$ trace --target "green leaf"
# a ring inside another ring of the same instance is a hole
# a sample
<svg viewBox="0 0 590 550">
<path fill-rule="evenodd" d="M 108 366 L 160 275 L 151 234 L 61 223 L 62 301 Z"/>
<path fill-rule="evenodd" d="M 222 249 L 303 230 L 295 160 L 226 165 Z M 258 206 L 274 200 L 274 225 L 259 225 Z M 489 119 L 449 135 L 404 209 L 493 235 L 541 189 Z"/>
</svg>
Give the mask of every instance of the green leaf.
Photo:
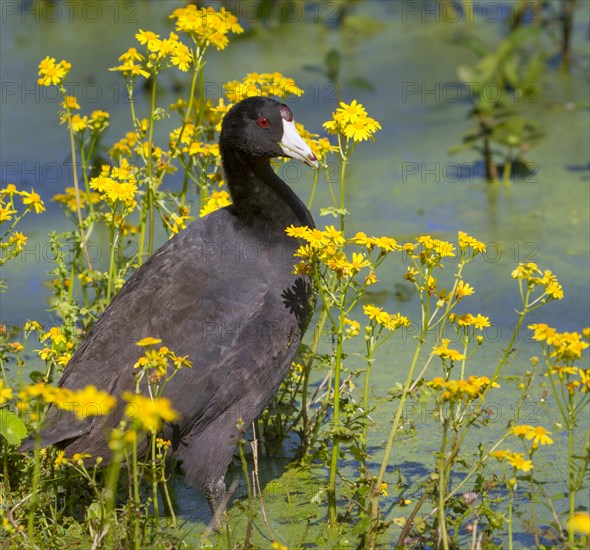
<svg viewBox="0 0 590 550">
<path fill-rule="evenodd" d="M 348 213 L 347 209 L 342 209 L 334 207 L 329 207 L 325 208 L 321 208 L 320 211 L 320 216 L 324 216 L 331 215 L 334 217 L 338 217 L 340 215 L 347 215 Z"/>
<path fill-rule="evenodd" d="M 362 77 L 357 76 L 348 80 L 348 85 L 351 87 L 367 91 L 373 92 L 375 91 L 375 87 L 371 82 L 366 79 Z"/>
<path fill-rule="evenodd" d="M 7 441 L 9 445 L 20 445 L 21 441 L 27 436 L 27 430 L 21 419 L 13 412 L 4 409 L 0 411 L 0 433 Z"/>
</svg>

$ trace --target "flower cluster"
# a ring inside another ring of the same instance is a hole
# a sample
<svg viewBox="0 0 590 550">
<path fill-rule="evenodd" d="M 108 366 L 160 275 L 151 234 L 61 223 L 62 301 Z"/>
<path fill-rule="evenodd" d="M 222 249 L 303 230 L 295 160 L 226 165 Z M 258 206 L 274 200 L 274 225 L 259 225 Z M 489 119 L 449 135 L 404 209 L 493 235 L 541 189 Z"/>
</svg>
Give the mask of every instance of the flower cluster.
<svg viewBox="0 0 590 550">
<path fill-rule="evenodd" d="M 511 428 L 511 434 L 527 440 L 532 440 L 535 448 L 539 445 L 549 445 L 553 444 L 553 440 L 548 436 L 552 434 L 540 425 L 535 427 L 528 425 L 516 425 Z"/>
<path fill-rule="evenodd" d="M 30 192 L 23 191 L 19 191 L 14 184 L 7 184 L 4 188 L 0 189 L 0 225 L 6 222 L 11 222 L 11 227 L 6 230 L 0 240 L 0 266 L 20 254 L 27 242 L 27 237 L 19 231 L 13 231 L 17 224 L 28 212 L 33 211 L 38 214 L 43 212 L 45 208 L 44 204 L 39 195 L 32 188 Z M 25 209 L 19 213 L 18 206 L 15 202 L 15 196 L 20 196 L 21 201 Z"/>
<path fill-rule="evenodd" d="M 303 90 L 298 87 L 293 79 L 284 76 L 278 72 L 272 73 L 249 73 L 241 80 L 236 80 L 228 82 L 224 85 L 224 96 L 232 103 L 238 102 L 248 97 L 259 96 L 277 97 L 282 99 L 292 95 L 298 97 L 303 94 Z"/>
<path fill-rule="evenodd" d="M 66 110 L 60 118 L 60 123 L 63 124 L 69 121 L 75 133 L 82 133 L 89 128 L 91 132 L 98 133 L 108 128 L 110 115 L 108 112 L 101 110 L 96 110 L 91 113 L 90 118 L 86 115 L 82 116 L 78 114 L 71 114 L 72 109 L 80 109 L 75 97 L 67 95 L 63 105 Z"/>
<path fill-rule="evenodd" d="M 161 343 L 160 339 L 148 337 L 139 341 L 136 345 L 147 348 L 143 356 L 134 364 L 134 368 L 146 370 L 150 371 L 150 380 L 153 382 L 163 378 L 167 375 L 168 368 L 171 364 L 175 371 L 184 367 L 191 368 L 192 364 L 188 359 L 188 356 L 178 356 L 166 346 L 161 346 L 158 350 L 151 347 Z"/>
<path fill-rule="evenodd" d="M 556 276 L 549 270 L 541 271 L 538 267 L 536 263 L 532 262 L 520 263 L 511 273 L 512 278 L 519 280 L 525 280 L 528 286 L 532 288 L 543 285 L 545 294 L 550 299 L 561 300 L 564 296 L 563 288 L 559 283 Z"/>
<path fill-rule="evenodd" d="M 123 158 L 119 167 L 111 167 L 108 165 L 103 165 L 99 176 L 95 177 L 90 180 L 90 187 L 101 193 L 100 198 L 112 206 L 116 206 L 119 202 L 125 205 L 128 209 L 133 210 L 136 204 L 135 197 L 137 190 L 137 185 L 133 167 Z"/>
<path fill-rule="evenodd" d="M 442 398 L 444 401 L 455 400 L 462 400 L 469 401 L 481 396 L 483 391 L 490 387 L 500 387 L 497 383 L 493 382 L 486 376 L 477 377 L 475 376 L 470 376 L 465 380 L 446 380 L 440 377 L 437 377 L 428 382 L 427 385 L 436 390 L 442 390 Z"/>
<path fill-rule="evenodd" d="M 466 356 L 456 350 L 450 349 L 448 347 L 449 342 L 450 344 L 450 339 L 443 339 L 442 344 L 437 347 L 433 347 L 432 353 L 441 357 L 441 359 L 449 359 L 452 361 L 458 361 L 466 359 Z"/>
<path fill-rule="evenodd" d="M 458 231 L 458 244 L 461 251 L 465 251 L 469 249 L 472 251 L 473 256 L 479 253 L 486 251 L 486 245 L 482 242 L 462 231 Z"/>
<path fill-rule="evenodd" d="M 398 313 L 393 315 L 385 311 L 381 308 L 369 304 L 363 306 L 363 310 L 370 320 L 387 329 L 393 331 L 400 327 L 410 327 L 410 320 L 406 317 Z"/>
<path fill-rule="evenodd" d="M 142 429 L 151 433 L 156 433 L 160 431 L 164 422 L 173 422 L 180 417 L 179 413 L 172 408 L 170 400 L 164 397 L 157 397 L 153 398 L 126 391 L 122 393 L 122 397 L 127 403 L 125 410 L 125 415 L 130 419 L 138 422 Z"/>
<path fill-rule="evenodd" d="M 71 64 L 64 60 L 57 63 L 55 58 L 47 56 L 39 64 L 39 73 L 38 71 L 39 78 L 37 82 L 40 86 L 44 86 L 59 85 L 63 83 L 71 68 Z"/>
<path fill-rule="evenodd" d="M 146 48 L 145 55 L 137 51 L 136 47 L 131 47 L 119 57 L 120 65 L 111 68 L 110 70 L 120 72 L 127 78 L 132 79 L 138 75 L 148 79 L 151 72 L 157 72 L 166 61 L 169 66 L 174 66 L 183 72 L 187 72 L 193 61 L 193 55 L 187 46 L 179 40 L 179 36 L 172 31 L 167 38 L 161 39 L 159 35 L 151 31 L 140 30 L 136 35 L 138 42 Z"/>
<path fill-rule="evenodd" d="M 44 346 L 38 353 L 41 359 L 46 362 L 54 361 L 58 365 L 62 367 L 66 367 L 72 355 L 74 343 L 68 340 L 59 327 L 54 326 L 50 328 L 46 333 L 39 333 L 39 340 L 44 343 Z"/>
<path fill-rule="evenodd" d="M 189 4 L 185 7 L 175 9 L 169 17 L 176 20 L 176 30 L 180 32 L 185 32 L 193 39 L 198 46 L 205 48 L 209 45 L 213 45 L 217 50 L 223 50 L 227 45 L 229 41 L 227 37 L 228 33 L 239 34 L 243 32 L 243 29 L 234 15 L 223 7 L 217 11 L 211 7 L 199 8 L 194 4 Z"/>
<path fill-rule="evenodd" d="M 533 468 L 533 464 L 531 460 L 525 458 L 523 453 L 512 452 L 509 450 L 496 450 L 489 453 L 494 458 L 501 462 L 504 460 L 511 466 L 515 469 L 520 470 L 524 472 L 528 472 Z"/>
<path fill-rule="evenodd" d="M 107 415 L 114 407 L 116 403 L 116 398 L 92 385 L 87 386 L 80 390 L 75 391 L 70 389 L 51 386 L 43 383 L 36 383 L 25 387 L 19 394 L 20 403 L 18 405 L 19 409 L 26 409 L 29 405 L 31 399 L 41 400 L 44 404 L 53 404 L 63 410 L 74 413 L 77 419 L 82 420 L 90 416 L 100 416 Z"/>
<path fill-rule="evenodd" d="M 91 203 L 96 204 L 100 199 L 100 195 L 98 192 L 82 193 L 76 193 L 76 189 L 73 187 L 66 187 L 63 194 L 55 194 L 51 200 L 63 204 L 66 208 L 72 212 L 77 212 L 77 203 L 79 199 L 80 207 L 82 210 L 87 204 L 89 198 Z"/>
<path fill-rule="evenodd" d="M 489 317 L 484 316 L 480 314 L 474 315 L 468 313 L 460 316 L 451 313 L 449 317 L 449 321 L 456 323 L 458 327 L 464 328 L 468 327 L 472 327 L 477 330 L 482 330 L 486 327 L 490 327 Z"/>
<path fill-rule="evenodd" d="M 328 121 L 323 124 L 324 128 L 331 134 L 339 134 L 356 142 L 372 139 L 374 134 L 382 128 L 379 122 L 368 116 L 364 107 L 355 100 L 348 104 L 341 102 L 339 107 L 332 115 L 332 120 Z"/>
<path fill-rule="evenodd" d="M 329 225 L 323 231 L 315 228 L 289 226 L 286 230 L 287 235 L 303 240 L 309 243 L 300 247 L 294 255 L 303 260 L 295 266 L 295 273 L 311 274 L 313 263 L 317 259 L 340 278 L 354 276 L 364 268 L 371 268 L 370 272 L 365 280 L 367 286 L 376 282 L 374 267 L 369 255 L 376 246 L 380 249 L 380 260 L 390 252 L 402 249 L 392 237 L 369 237 L 363 233 L 357 233 L 353 238 L 346 240 L 342 232 Z M 349 258 L 344 251 L 344 246 L 352 244 L 364 247 L 366 254 L 354 252 Z"/>
<path fill-rule="evenodd" d="M 533 330 L 533 338 L 538 341 L 545 343 L 549 350 L 549 356 L 556 361 L 563 362 L 567 365 L 572 365 L 576 360 L 580 359 L 583 351 L 589 347 L 588 342 L 583 341 L 581 333 L 575 332 L 567 332 L 559 333 L 553 328 L 543 323 L 529 325 L 529 329 Z"/>
<path fill-rule="evenodd" d="M 231 205 L 231 197 L 227 191 L 222 190 L 220 191 L 213 191 L 206 201 L 205 205 L 201 208 L 200 213 L 200 217 L 203 217 L 219 209 Z"/>
</svg>

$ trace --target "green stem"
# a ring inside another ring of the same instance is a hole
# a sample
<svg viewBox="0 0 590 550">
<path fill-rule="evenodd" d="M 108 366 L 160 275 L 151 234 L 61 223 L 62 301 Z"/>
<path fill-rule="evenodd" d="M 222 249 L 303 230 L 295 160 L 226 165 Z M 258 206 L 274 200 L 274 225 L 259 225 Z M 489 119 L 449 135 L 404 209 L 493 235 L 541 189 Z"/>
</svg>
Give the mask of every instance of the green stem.
<svg viewBox="0 0 590 550">
<path fill-rule="evenodd" d="M 574 478 L 575 478 L 574 438 L 574 425 L 573 420 L 571 417 L 567 425 L 568 431 L 568 454 L 569 476 L 569 496 L 569 510 L 568 533 L 568 542 L 573 546 L 574 539 L 573 520 L 575 513 L 575 504 L 576 490 Z"/>
<path fill-rule="evenodd" d="M 254 513 L 252 487 L 249 474 L 248 467 L 243 448 L 245 443 L 243 437 L 239 442 L 239 452 L 242 469 L 246 482 L 248 497 L 248 517 L 245 538 L 243 544 L 243 548 L 249 548 L 253 530 L 253 525 Z"/>
<path fill-rule="evenodd" d="M 151 434 L 151 455 L 152 477 L 152 488 L 153 498 L 154 514 L 156 522 L 156 527 L 159 527 L 159 514 L 158 493 L 157 489 L 158 483 L 157 467 L 156 454 L 156 438 L 155 434 Z"/>
<path fill-rule="evenodd" d="M 148 257 L 152 255 L 154 234 L 154 208 L 153 203 L 156 190 L 155 186 L 153 170 L 153 137 L 155 117 L 155 110 L 157 83 L 157 73 L 154 78 L 151 97 L 150 114 L 150 119 L 148 135 L 148 182 L 147 195 L 149 222 L 148 245 L 147 253 Z"/>
<path fill-rule="evenodd" d="M 405 403 L 412 381 L 413 374 L 417 364 L 424 341 L 427 327 L 424 327 L 420 340 L 416 348 L 403 390 L 389 435 L 376 483 L 376 490 L 373 490 L 371 498 L 371 510 L 372 528 L 369 540 L 369 548 L 374 548 L 376 543 L 376 529 L 379 516 L 379 502 L 380 494 L 378 489 L 380 488 L 385 476 L 387 466 L 389 463 L 394 441 L 398 430 Z"/>
<path fill-rule="evenodd" d="M 110 303 L 112 292 L 114 290 L 115 268 L 115 256 L 116 242 L 115 242 L 117 238 L 115 226 L 115 218 L 116 208 L 113 206 L 111 224 L 110 229 L 110 245 L 109 266 L 107 286 L 107 293 L 106 300 L 107 304 Z"/>
<path fill-rule="evenodd" d="M 448 536 L 445 518 L 445 498 L 446 476 L 446 464 L 445 455 L 447 440 L 447 434 L 448 430 L 447 421 L 443 418 L 443 435 L 438 463 L 439 476 L 438 507 L 439 530 L 444 550 L 449 550 L 449 545 Z M 442 407 L 441 409 L 441 416 L 442 414 Z"/>
<path fill-rule="evenodd" d="M 89 256 L 84 229 L 81 209 L 80 194 L 80 190 L 77 172 L 77 160 L 75 144 L 74 131 L 71 120 L 71 113 L 69 109 L 67 109 L 67 116 L 70 141 L 70 145 L 72 161 L 72 173 L 76 198 L 76 212 L 78 224 L 78 228 L 80 235 L 83 252 L 88 268 L 92 270 L 92 264 Z M 61 88 L 64 101 L 67 105 L 65 88 Z"/>
<path fill-rule="evenodd" d="M 334 382 L 333 389 L 334 395 L 333 418 L 332 424 L 333 428 L 340 429 L 340 392 L 342 361 L 343 336 L 344 328 L 344 314 L 341 310 L 338 321 L 337 344 L 334 371 Z M 336 503 L 336 477 L 338 466 L 338 460 L 340 441 L 340 437 L 337 433 L 332 436 L 332 446 L 328 486 L 328 492 L 330 524 L 333 528 L 337 522 Z"/>
<path fill-rule="evenodd" d="M 362 458 L 364 471 L 366 471 L 366 460 L 367 456 L 366 452 L 368 433 L 368 419 L 369 397 L 369 384 L 371 368 L 373 360 L 374 345 L 373 344 L 373 331 L 371 331 L 371 335 L 366 338 L 368 338 L 367 343 L 366 369 L 363 392 L 363 411 L 364 413 L 363 424 Z"/>
<path fill-rule="evenodd" d="M 514 488 L 510 482 L 512 480 L 508 480 L 509 495 L 508 510 L 508 546 L 509 550 L 513 550 L 513 512 L 514 492 Z"/>
<path fill-rule="evenodd" d="M 346 167 L 348 162 L 348 158 L 346 155 L 342 155 L 342 160 L 340 178 L 340 203 L 339 207 L 341 211 L 340 216 L 340 229 L 342 233 L 344 233 L 345 221 L 345 216 L 344 212 L 345 206 L 345 184 L 344 186 Z"/>
</svg>

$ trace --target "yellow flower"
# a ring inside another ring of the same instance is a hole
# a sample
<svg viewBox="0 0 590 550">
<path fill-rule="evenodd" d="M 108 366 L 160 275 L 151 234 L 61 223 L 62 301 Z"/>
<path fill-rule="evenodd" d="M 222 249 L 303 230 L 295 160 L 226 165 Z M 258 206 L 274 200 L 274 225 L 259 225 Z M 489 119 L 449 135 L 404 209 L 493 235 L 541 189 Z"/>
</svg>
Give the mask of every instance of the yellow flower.
<svg viewBox="0 0 590 550">
<path fill-rule="evenodd" d="M 357 336 L 360 332 L 360 324 L 358 321 L 345 318 L 344 321 L 345 324 L 349 325 L 349 328 L 346 329 L 346 334 L 350 337 Z"/>
<path fill-rule="evenodd" d="M 72 457 L 72 461 L 73 461 L 80 464 L 82 462 L 87 458 L 91 458 L 92 455 L 88 453 L 75 453 Z"/>
<path fill-rule="evenodd" d="M 164 422 L 172 422 L 179 418 L 179 413 L 172 408 L 170 400 L 164 397 L 152 398 L 126 391 L 122 395 L 123 399 L 128 403 L 124 412 L 128 418 L 138 421 L 144 430 L 153 433 L 157 433 L 161 428 Z"/>
<path fill-rule="evenodd" d="M 486 251 L 486 244 L 474 238 L 463 231 L 458 231 L 458 243 L 461 250 L 464 250 L 471 247 L 474 253 L 475 254 Z"/>
<path fill-rule="evenodd" d="M 489 455 L 495 458 L 497 458 L 500 462 L 510 454 L 510 450 L 496 450 L 490 452 Z"/>
<path fill-rule="evenodd" d="M 354 237 L 349 239 L 349 243 L 354 244 L 361 246 L 366 246 L 368 250 L 372 249 L 376 243 L 377 238 L 368 236 L 363 232 L 357 232 Z"/>
<path fill-rule="evenodd" d="M 433 354 L 440 356 L 443 359 L 449 358 L 452 361 L 467 359 L 465 355 L 456 350 L 449 349 L 448 346 L 451 340 L 447 339 L 443 339 L 442 344 L 437 347 L 433 347 Z"/>
<path fill-rule="evenodd" d="M 139 53 L 135 47 L 131 47 L 123 54 L 118 58 L 120 61 L 127 62 L 142 61 L 146 58 L 140 53 Z"/>
<path fill-rule="evenodd" d="M 77 195 L 75 187 L 66 187 L 63 194 L 56 194 L 51 200 L 62 204 L 68 208 L 73 212 L 76 212 L 77 208 L 77 201 L 79 200 L 80 204 L 80 208 L 84 208 L 88 200 L 87 194 L 81 192 Z M 100 195 L 95 192 L 90 192 L 90 199 L 92 203 L 98 202 Z"/>
<path fill-rule="evenodd" d="M 23 351 L 24 350 L 24 346 L 19 342 L 12 342 L 10 345 L 14 353 L 19 353 Z"/>
<path fill-rule="evenodd" d="M 556 300 L 560 300 L 563 299 L 564 295 L 563 289 L 561 285 L 556 281 L 551 281 L 546 285 L 545 290 L 548 296 Z"/>
<path fill-rule="evenodd" d="M 457 301 L 461 300 L 466 296 L 472 295 L 475 291 L 473 287 L 468 283 L 467 283 L 462 280 L 460 280 L 457 286 L 455 294 Z"/>
<path fill-rule="evenodd" d="M 376 319 L 379 314 L 383 311 L 382 309 L 369 304 L 370 305 L 364 305 L 363 308 L 364 313 L 368 316 L 370 320 L 372 320 Z"/>
<path fill-rule="evenodd" d="M 68 364 L 71 358 L 72 354 L 68 352 L 58 356 L 56 360 L 58 364 L 64 367 Z"/>
<path fill-rule="evenodd" d="M 584 535 L 590 535 L 590 513 L 586 512 L 576 512 L 573 517 L 570 523 L 570 527 L 575 531 Z"/>
<path fill-rule="evenodd" d="M 66 343 L 66 339 L 59 327 L 52 327 L 40 340 L 45 341 L 49 337 L 53 343 L 56 344 L 62 343 Z"/>
<path fill-rule="evenodd" d="M 64 102 L 62 103 L 62 107 L 67 109 L 69 110 L 76 109 L 80 109 L 77 98 L 73 96 L 65 96 Z"/>
<path fill-rule="evenodd" d="M 4 404 L 6 402 L 11 399 L 13 394 L 13 390 L 9 387 L 4 387 L 4 384 L 2 380 L 0 380 L 0 405 Z"/>
<path fill-rule="evenodd" d="M 211 7 L 198 8 L 193 4 L 189 4 L 185 7 L 175 9 L 169 18 L 177 19 L 176 26 L 176 30 L 182 32 L 186 32 L 201 46 L 207 47 L 209 44 L 213 45 L 216 49 L 221 50 L 227 46 L 228 42 L 227 34 L 230 32 L 236 34 L 242 33 L 243 29 L 239 24 L 237 19 L 233 14 L 222 7 L 218 12 Z"/>
<path fill-rule="evenodd" d="M 349 264 L 349 268 L 353 273 L 357 272 L 364 267 L 369 266 L 369 262 L 365 259 L 363 255 L 359 253 L 352 253 L 352 260 Z"/>
<path fill-rule="evenodd" d="M 359 142 L 371 139 L 373 139 L 373 134 L 381 129 L 381 125 L 374 119 L 370 117 L 365 117 L 363 118 L 359 118 L 354 122 L 347 125 L 344 129 L 344 135 L 348 138 L 352 138 L 354 142 Z"/>
<path fill-rule="evenodd" d="M 54 466 L 55 468 L 59 468 L 62 464 L 67 464 L 69 460 L 65 458 L 65 451 L 63 450 L 59 450 L 56 455 L 56 457 L 54 461 Z"/>
<path fill-rule="evenodd" d="M 44 203 L 41 199 L 39 194 L 34 191 L 34 189 L 31 189 L 31 192 L 22 191 L 20 194 L 22 195 L 22 199 L 23 204 L 30 208 L 34 209 L 36 213 L 42 213 L 45 209 Z"/>
<path fill-rule="evenodd" d="M 486 327 L 490 326 L 489 318 L 480 314 L 474 315 L 470 314 L 466 314 L 455 318 L 457 322 L 458 326 L 474 326 L 476 329 L 481 330 Z"/>
<path fill-rule="evenodd" d="M 19 232 L 15 231 L 10 237 L 9 242 L 14 246 L 17 251 L 21 251 L 24 246 L 26 245 L 28 238 L 28 237 Z"/>
<path fill-rule="evenodd" d="M 342 114 L 342 118 L 343 122 L 354 122 L 360 118 L 366 117 L 367 113 L 364 107 L 355 100 L 353 100 L 349 106 L 345 102 L 340 102 L 340 108 L 338 109 Z"/>
<path fill-rule="evenodd" d="M 136 206 L 135 195 L 137 191 L 137 186 L 132 166 L 123 158 L 118 168 L 107 165 L 103 165 L 99 176 L 95 177 L 90 180 L 90 187 L 97 190 L 101 194 L 100 198 L 110 204 L 114 204 L 118 201 L 123 202 L 130 210 Z"/>
<path fill-rule="evenodd" d="M 141 28 L 135 36 L 139 43 L 147 46 L 147 49 L 151 52 L 158 52 L 161 46 L 162 42 L 159 38 L 159 35 L 151 31 L 143 31 Z"/>
<path fill-rule="evenodd" d="M 0 223 L 7 222 L 5 221 L 9 221 L 12 219 L 12 215 L 16 213 L 17 211 L 13 209 L 9 206 L 7 205 L 3 205 L 0 201 Z"/>
<path fill-rule="evenodd" d="M 88 117 L 86 116 L 81 117 L 77 114 L 73 114 L 71 118 L 71 124 L 74 132 L 80 132 L 86 129 L 88 125 Z"/>
<path fill-rule="evenodd" d="M 64 60 L 63 60 L 58 63 L 57 64 L 55 58 L 48 56 L 39 63 L 39 77 L 37 83 L 42 86 L 59 85 L 64 81 L 71 67 L 70 63 Z"/>
<path fill-rule="evenodd" d="M 368 116 L 364 107 L 355 100 L 349 105 L 343 102 L 340 103 L 340 107 L 333 113 L 331 120 L 322 125 L 330 134 L 341 134 L 350 139 L 356 142 L 373 139 L 373 134 L 381 129 L 381 125 L 374 119 Z"/>
<path fill-rule="evenodd" d="M 288 547 L 278 542 L 274 541 L 271 544 L 271 548 L 274 550 L 289 550 Z"/>
<path fill-rule="evenodd" d="M 306 226 L 297 226 L 291 225 L 285 229 L 287 235 L 292 237 L 301 239 L 305 239 L 309 233 L 310 229 Z"/>
<path fill-rule="evenodd" d="M 142 347 L 150 346 L 158 344 L 162 342 L 162 340 L 160 339 L 155 338 L 151 337 L 146 337 L 137 342 L 136 345 Z"/>
<path fill-rule="evenodd" d="M 334 226 L 327 226 L 323 232 L 325 236 L 327 242 L 332 243 L 337 246 L 343 245 L 346 241 L 341 231 L 336 229 Z"/>
<path fill-rule="evenodd" d="M 395 239 L 388 237 L 383 236 L 374 239 L 374 244 L 384 250 L 388 252 L 396 250 L 400 250 L 401 248 L 397 243 Z"/>
<path fill-rule="evenodd" d="M 538 341 L 546 341 L 547 345 L 551 345 L 555 340 L 557 333 L 556 329 L 549 327 L 547 324 L 541 323 L 539 324 L 534 324 L 528 325 L 528 328 L 534 331 L 533 338 Z"/>
<path fill-rule="evenodd" d="M 70 393 L 67 402 L 56 403 L 59 407 L 69 410 L 73 410 L 77 418 L 81 420 L 89 416 L 100 416 L 107 415 L 116 404 L 116 398 L 92 385 L 89 385 L 81 390 Z"/>
<path fill-rule="evenodd" d="M 531 278 L 534 274 L 541 274 L 541 272 L 538 268 L 537 264 L 533 262 L 519 264 L 516 269 L 513 270 L 511 274 L 512 278 L 517 279 L 527 279 Z"/>
<path fill-rule="evenodd" d="M 523 437 L 527 435 L 533 428 L 532 426 L 526 425 L 516 425 L 511 428 L 511 430 L 512 434 L 519 437 Z"/>
<path fill-rule="evenodd" d="M 533 469 L 533 465 L 532 461 L 525 459 L 521 453 L 509 453 L 506 457 L 507 462 L 516 469 L 518 469 L 522 471 L 527 472 Z"/>
<path fill-rule="evenodd" d="M 552 433 L 546 430 L 541 425 L 536 427 L 532 427 L 526 435 L 525 438 L 529 440 L 533 439 L 533 445 L 549 445 L 553 444 L 553 440 L 548 436 Z"/>
<path fill-rule="evenodd" d="M 110 118 L 110 114 L 108 112 L 101 110 L 96 110 L 91 113 L 91 115 L 89 123 L 93 131 L 101 131 L 105 129 L 108 125 L 108 119 Z"/>
<path fill-rule="evenodd" d="M 119 66 L 113 67 L 108 70 L 113 71 L 117 71 L 122 72 L 125 77 L 143 76 L 145 78 L 149 78 L 151 74 L 144 69 L 140 65 L 136 65 L 133 61 L 126 61 L 125 63 Z"/>
<path fill-rule="evenodd" d="M 371 272 L 365 279 L 364 284 L 367 286 L 369 286 L 374 284 L 378 281 L 374 272 Z"/>
<path fill-rule="evenodd" d="M 380 486 L 381 495 L 385 497 L 389 496 L 388 495 L 387 491 L 388 487 L 388 485 L 386 482 L 382 482 Z"/>
<path fill-rule="evenodd" d="M 278 98 L 285 98 L 293 95 L 300 96 L 303 94 L 303 90 L 297 86 L 293 79 L 285 76 L 278 72 L 272 73 L 250 73 L 245 78 L 240 81 L 233 81 L 227 82 L 224 86 L 224 93 L 227 99 L 231 102 L 237 102 L 249 97 L 258 96 L 274 96 Z"/>
<path fill-rule="evenodd" d="M 231 203 L 229 192 L 223 191 L 214 191 L 209 197 L 206 204 L 200 211 L 200 217 L 203 217 L 219 209 L 230 205 Z"/>
</svg>

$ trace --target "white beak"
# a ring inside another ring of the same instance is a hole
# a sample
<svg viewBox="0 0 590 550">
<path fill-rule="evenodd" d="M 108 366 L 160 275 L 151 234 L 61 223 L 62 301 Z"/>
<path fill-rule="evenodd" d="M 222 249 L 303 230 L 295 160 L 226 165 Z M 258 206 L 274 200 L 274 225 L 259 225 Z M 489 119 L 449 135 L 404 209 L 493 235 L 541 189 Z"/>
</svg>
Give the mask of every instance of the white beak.
<svg viewBox="0 0 590 550">
<path fill-rule="evenodd" d="M 283 118 L 283 134 L 282 139 L 279 144 L 285 155 L 288 157 L 299 160 L 316 169 L 319 165 L 317 159 L 307 144 L 297 132 L 294 121 L 288 121 Z"/>
</svg>

